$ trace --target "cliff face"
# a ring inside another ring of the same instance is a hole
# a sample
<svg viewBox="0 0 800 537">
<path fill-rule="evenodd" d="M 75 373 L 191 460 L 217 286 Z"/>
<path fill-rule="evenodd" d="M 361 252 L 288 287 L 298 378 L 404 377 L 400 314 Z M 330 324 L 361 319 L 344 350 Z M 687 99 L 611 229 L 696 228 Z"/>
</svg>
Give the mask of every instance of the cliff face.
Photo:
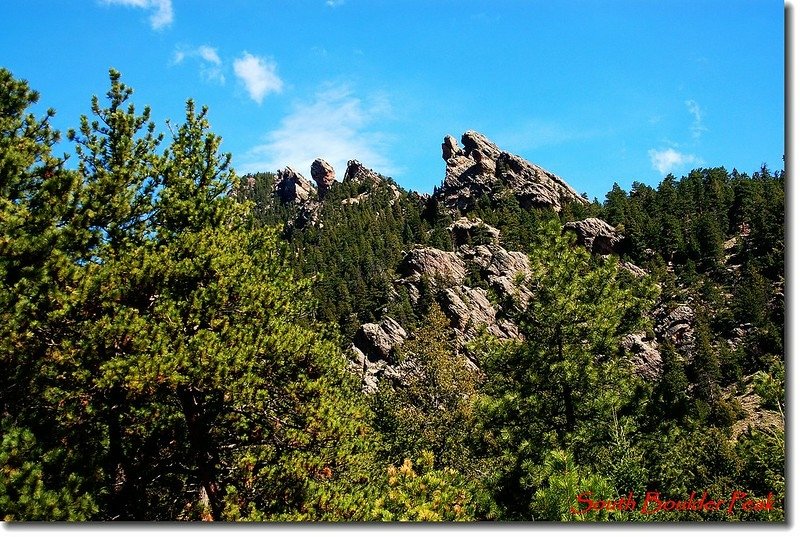
<svg viewBox="0 0 800 537">
<path fill-rule="evenodd" d="M 529 273 L 528 258 L 523 252 L 509 251 L 499 245 L 499 231 L 478 220 L 462 218 L 450 227 L 456 250 L 451 252 L 429 247 L 416 247 L 405 253 L 397 269 L 398 278 L 394 283 L 395 289 L 405 289 L 414 308 L 420 307 L 425 287 L 431 288 L 441 310 L 449 320 L 452 337 L 462 354 L 467 358 L 466 367 L 477 368 L 467 344 L 486 330 L 490 334 L 501 339 L 519 339 L 519 330 L 513 319 L 514 309 L 525 303 L 531 295 L 530 290 L 514 282 L 524 280 Z M 391 317 L 386 317 L 378 324 L 367 323 L 360 328 L 352 345 L 354 358 L 353 369 L 361 375 L 364 389 L 372 392 L 381 378 L 399 381 L 405 366 L 396 360 L 396 349 L 411 335 Z M 478 281 L 468 281 L 467 274 L 471 275 Z"/>
</svg>

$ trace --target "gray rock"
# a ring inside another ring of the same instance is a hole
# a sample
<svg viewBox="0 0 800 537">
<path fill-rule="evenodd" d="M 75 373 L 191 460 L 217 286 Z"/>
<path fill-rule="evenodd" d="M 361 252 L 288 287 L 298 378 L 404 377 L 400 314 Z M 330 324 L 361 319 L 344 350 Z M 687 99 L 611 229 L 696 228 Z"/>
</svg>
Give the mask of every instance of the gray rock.
<svg viewBox="0 0 800 537">
<path fill-rule="evenodd" d="M 442 146 L 443 158 L 446 161 L 452 158 L 459 156 L 463 156 L 463 151 L 458 147 L 458 143 L 454 137 L 447 135 L 444 139 Z"/>
<path fill-rule="evenodd" d="M 350 160 L 348 162 L 346 171 L 343 178 L 343 182 L 349 182 L 351 181 L 371 185 L 375 185 L 381 183 L 381 178 L 378 173 L 364 166 L 363 164 L 356 160 Z"/>
<path fill-rule="evenodd" d="M 354 345 L 366 358 L 369 362 L 376 362 L 382 360 L 389 362 L 391 361 L 392 353 L 396 346 L 402 343 L 408 336 L 406 332 L 399 323 L 390 317 L 386 317 L 379 323 L 366 323 L 359 328 L 354 339 Z"/>
<path fill-rule="evenodd" d="M 503 276 L 511 278 L 522 277 L 524 278 L 530 275 L 530 261 L 528 256 L 522 252 L 514 251 L 508 251 L 499 246 L 494 245 L 487 247 L 492 255 L 491 260 L 486 268 L 489 275 Z"/>
<path fill-rule="evenodd" d="M 299 173 L 287 166 L 285 169 L 278 171 L 275 186 L 275 193 L 280 200 L 284 203 L 301 203 L 309 199 L 311 192 L 313 188 L 310 182 Z"/>
<path fill-rule="evenodd" d="M 485 328 L 489 333 L 497 337 L 507 339 L 511 337 L 508 328 L 498 323 L 497 311 L 488 298 L 486 291 L 480 288 L 471 288 L 463 285 L 456 288 L 445 289 L 441 306 L 443 311 L 450 321 L 452 327 L 456 329 L 465 343 L 479 335 L 481 330 Z"/>
<path fill-rule="evenodd" d="M 687 304 L 682 304 L 669 310 L 663 305 L 657 308 L 655 312 L 655 331 L 659 338 L 670 342 L 676 349 L 680 353 L 690 359 L 694 349 L 694 311 L 692 307 Z"/>
<path fill-rule="evenodd" d="M 486 225 L 481 219 L 470 219 L 463 217 L 457 220 L 452 224 L 448 228 L 453 238 L 454 243 L 457 247 L 466 244 L 499 244 L 499 230 L 491 226 Z"/>
<path fill-rule="evenodd" d="M 582 203 L 589 203 L 580 196 L 561 178 L 521 158 L 503 151 L 481 134 L 474 131 L 467 131 L 462 137 L 463 149 L 460 149 L 452 136 L 446 136 L 442 145 L 442 156 L 446 163 L 445 178 L 441 188 L 436 190 L 434 196 L 447 207 L 463 212 L 472 208 L 479 197 L 486 195 L 498 202 L 506 190 L 516 197 L 524 207 L 550 207 L 559 212 L 564 202 L 575 201 Z"/>
<path fill-rule="evenodd" d="M 642 278 L 648 275 L 647 271 L 636 265 L 630 262 L 625 261 L 621 261 L 619 264 L 620 268 L 626 270 L 638 278 Z"/>
<path fill-rule="evenodd" d="M 418 281 L 423 277 L 429 278 L 432 282 L 447 285 L 457 285 L 463 283 L 466 273 L 466 266 L 459 256 L 453 252 L 448 252 L 429 247 L 420 247 L 412 250 L 405 255 L 398 268 L 399 272 L 406 280 L 414 282 Z"/>
<path fill-rule="evenodd" d="M 461 141 L 464 148 L 464 153 L 472 155 L 476 152 L 487 157 L 491 160 L 496 161 L 502 152 L 496 145 L 483 135 L 475 131 L 469 130 L 462 135 Z"/>
<path fill-rule="evenodd" d="M 661 377 L 663 370 L 663 361 L 659 351 L 657 342 L 652 339 L 648 339 L 644 333 L 637 333 L 625 336 L 622 341 L 622 347 L 629 356 L 637 375 L 649 381 L 654 381 Z"/>
<path fill-rule="evenodd" d="M 574 201 L 583 204 L 589 203 L 582 197 L 565 181 L 555 174 L 525 160 L 518 156 L 504 152 L 497 158 L 497 174 L 503 183 L 507 185 L 517 198 L 522 206 L 526 208 L 539 207 L 549 207 L 558 212 L 565 203 Z"/>
<path fill-rule="evenodd" d="M 622 235 L 615 230 L 610 224 L 598 218 L 588 218 L 580 221 L 567 222 L 563 227 L 563 232 L 572 231 L 576 234 L 578 242 L 588 249 L 590 252 L 601 255 L 605 255 L 613 253 L 618 253 L 618 248 L 622 240 Z"/>
</svg>

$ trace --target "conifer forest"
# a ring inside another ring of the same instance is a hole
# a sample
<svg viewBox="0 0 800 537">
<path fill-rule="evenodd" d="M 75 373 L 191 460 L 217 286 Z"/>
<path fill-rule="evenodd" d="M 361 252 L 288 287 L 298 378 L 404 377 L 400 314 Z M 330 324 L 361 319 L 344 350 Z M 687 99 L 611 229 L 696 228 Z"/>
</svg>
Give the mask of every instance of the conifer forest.
<svg viewBox="0 0 800 537">
<path fill-rule="evenodd" d="M 355 159 L 339 171 L 320 158 L 307 170 L 281 169 L 239 175 L 211 127 L 214 111 L 187 100 L 184 117 L 159 125 L 115 69 L 72 128 L 59 133 L 34 87 L 0 68 L 0 516 L 5 522 L 28 521 L 742 521 L 785 522 L 786 485 L 784 320 L 785 316 L 785 171 L 699 167 L 678 178 L 670 174 L 653 186 L 635 181 L 629 191 L 613 183 L 603 199 L 588 200 L 555 173 L 507 152 L 476 131 L 445 137 L 440 151 L 447 171 L 430 194 L 408 190 Z"/>
</svg>

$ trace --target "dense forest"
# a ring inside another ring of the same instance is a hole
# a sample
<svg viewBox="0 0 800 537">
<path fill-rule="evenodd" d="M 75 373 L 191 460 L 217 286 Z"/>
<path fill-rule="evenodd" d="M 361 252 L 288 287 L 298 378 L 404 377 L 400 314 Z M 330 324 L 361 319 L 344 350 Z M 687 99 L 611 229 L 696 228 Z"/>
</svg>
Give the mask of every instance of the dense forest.
<svg viewBox="0 0 800 537">
<path fill-rule="evenodd" d="M 276 194 L 279 177 L 267 172 L 238 177 L 210 127 L 207 110 L 188 101 L 184 120 L 161 133 L 145 109 L 132 104 L 132 91 L 112 69 L 107 94 L 91 99 L 88 114 L 65 136 L 75 147 L 73 156 L 53 154 L 62 136 L 51 126 L 54 110 L 35 116 L 38 93 L 0 68 L 0 491 L 2 520 L 453 521 L 494 520 L 549 521 L 784 521 L 785 477 L 784 392 L 784 172 L 762 168 L 750 174 L 718 168 L 697 169 L 680 178 L 669 175 L 655 187 L 635 182 L 629 192 L 615 184 L 603 200 L 572 199 L 555 209 L 523 202 L 504 186 L 491 185 L 454 210 L 440 194 L 419 195 L 378 174 L 334 182 L 311 203 L 288 202 Z M 408 277 L 409 253 L 422 251 L 454 261 L 483 252 L 524 260 L 525 270 L 504 281 L 473 263 L 463 263 L 457 287 L 431 277 Z M 389 317 L 408 334 L 385 358 L 400 372 L 365 389 L 353 341 Z M 504 332 L 457 324 L 450 308 L 455 293 L 486 299 Z M 618 239 L 611 254 L 588 249 L 567 223 L 588 219 L 606 221 Z M 632 359 L 634 339 L 657 348 L 658 368 L 641 373 Z M 456 235 L 462 218 L 475 223 L 466 239 Z M 505 296 L 496 285 L 518 290 Z"/>
</svg>

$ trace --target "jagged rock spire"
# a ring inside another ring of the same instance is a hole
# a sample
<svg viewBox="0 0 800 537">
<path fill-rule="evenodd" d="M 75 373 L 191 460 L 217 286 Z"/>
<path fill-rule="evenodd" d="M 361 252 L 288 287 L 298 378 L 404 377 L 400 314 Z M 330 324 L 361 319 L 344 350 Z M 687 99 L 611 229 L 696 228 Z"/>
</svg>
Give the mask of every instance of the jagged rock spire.
<svg viewBox="0 0 800 537">
<path fill-rule="evenodd" d="M 446 163 L 446 172 L 442 187 L 436 191 L 436 198 L 446 206 L 464 212 L 473 206 L 478 198 L 485 194 L 491 196 L 497 194 L 501 185 L 512 191 L 522 205 L 526 207 L 549 207 L 559 212 L 564 203 L 575 201 L 581 203 L 588 203 L 574 189 L 558 176 L 517 156 L 504 151 L 483 135 L 475 131 L 466 131 L 460 140 L 464 148 L 459 147 L 454 137 L 447 135 L 442 145 L 442 156 Z"/>
</svg>

